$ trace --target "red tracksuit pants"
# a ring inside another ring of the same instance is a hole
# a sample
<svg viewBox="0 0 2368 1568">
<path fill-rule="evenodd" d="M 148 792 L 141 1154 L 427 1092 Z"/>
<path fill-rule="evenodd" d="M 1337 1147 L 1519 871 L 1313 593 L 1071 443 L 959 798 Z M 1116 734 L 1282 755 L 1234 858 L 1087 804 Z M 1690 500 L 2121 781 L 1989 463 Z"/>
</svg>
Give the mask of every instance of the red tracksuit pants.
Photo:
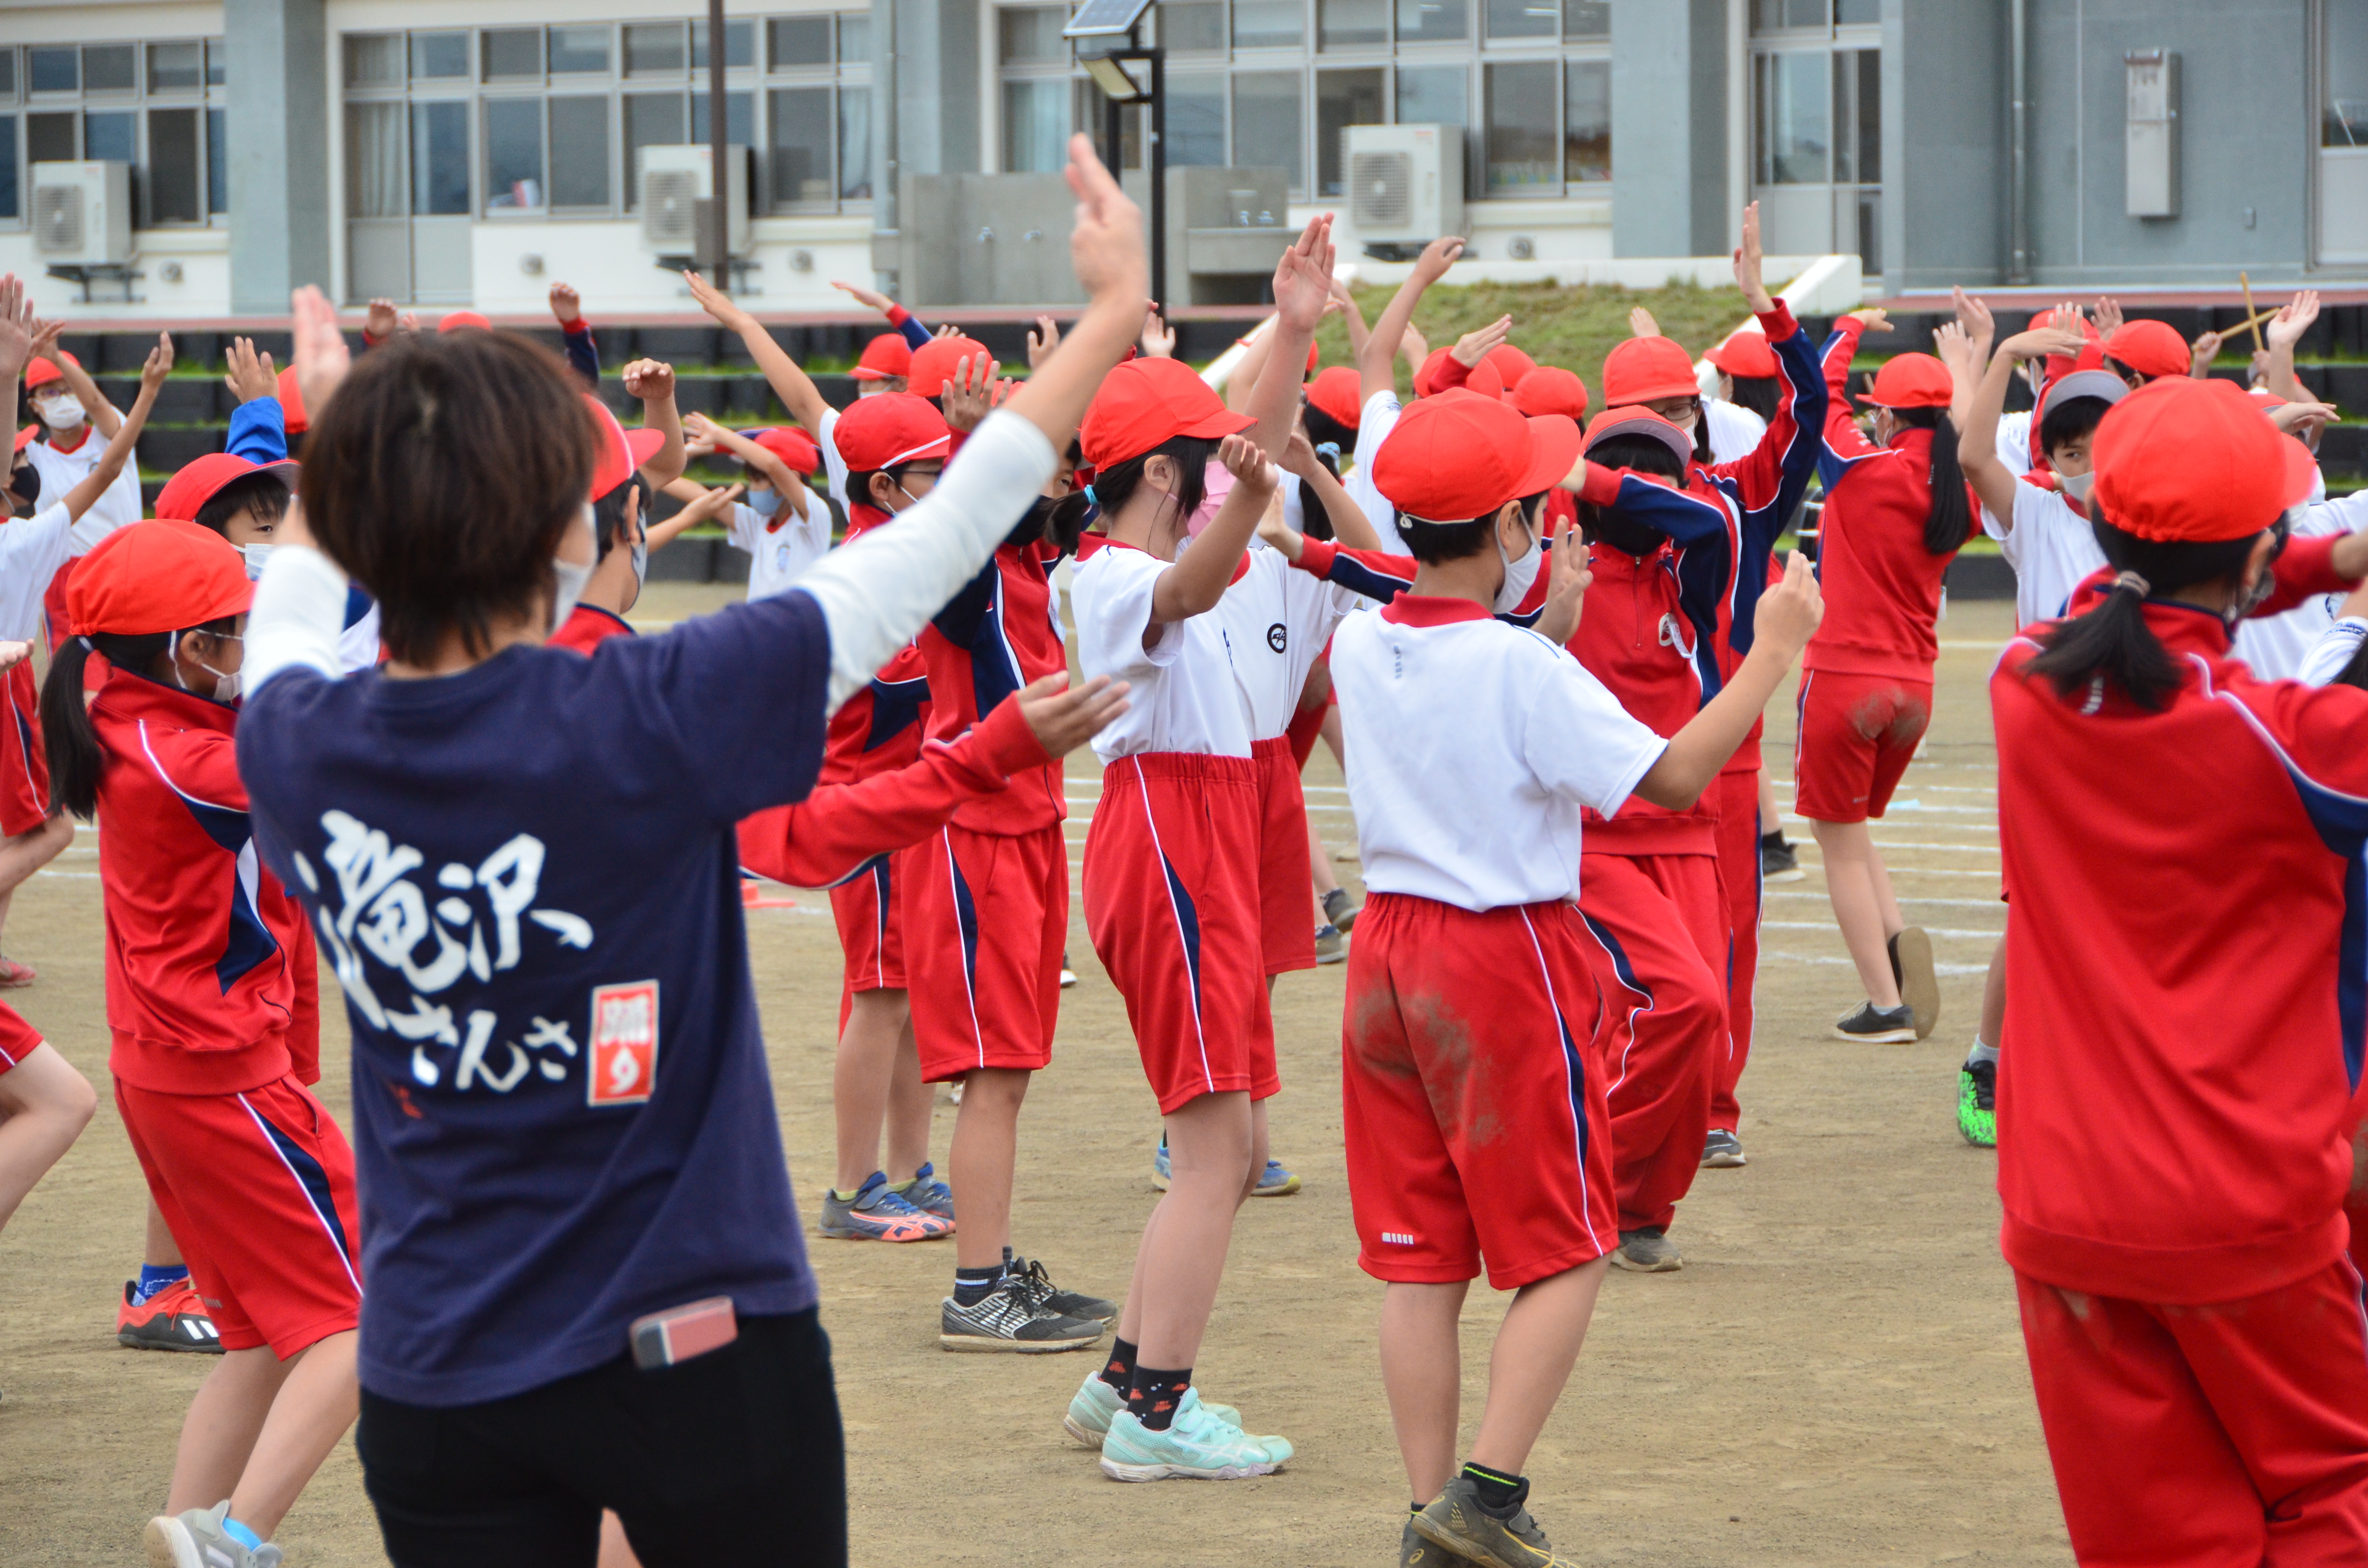
<svg viewBox="0 0 2368 1568">
<path fill-rule="evenodd" d="M 1726 1045 L 1727 912 L 1715 858 L 1702 855 L 1625 855 L 1582 853 L 1579 905 L 1591 938 L 1589 959 L 1606 1004 L 1594 1046 L 1607 1078 L 1619 1229 L 1667 1228 L 1699 1169 L 1708 1126 L 1714 1068 Z"/>
<path fill-rule="evenodd" d="M 2203 1306 L 2169 1306 L 2075 1292 L 2017 1274 L 2025 1340 L 2038 1405 L 2077 1560 L 2090 1568 L 2312 1568 L 2368 1562 L 2368 1328 L 2363 1328 L 2361 1275 L 2344 1256 L 2299 1280 L 2263 1294 Z"/>
<path fill-rule="evenodd" d="M 1757 770 L 1721 774 L 1715 784 L 1720 817 L 1716 838 L 1718 869 L 1725 893 L 1731 949 L 1727 968 L 1728 1027 L 1725 1048 L 1714 1062 L 1709 1126 L 1734 1132 L 1740 1118 L 1736 1088 L 1747 1064 L 1755 1022 L 1754 997 L 1763 899 L 1759 839 Z"/>
</svg>

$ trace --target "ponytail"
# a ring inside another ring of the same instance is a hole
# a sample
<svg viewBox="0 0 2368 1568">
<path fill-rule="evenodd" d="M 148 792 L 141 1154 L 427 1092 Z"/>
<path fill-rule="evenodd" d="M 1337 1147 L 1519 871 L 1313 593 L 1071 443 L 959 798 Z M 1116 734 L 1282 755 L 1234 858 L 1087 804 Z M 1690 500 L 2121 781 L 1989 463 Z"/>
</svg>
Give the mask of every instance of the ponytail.
<svg viewBox="0 0 2368 1568">
<path fill-rule="evenodd" d="M 1892 415 L 1903 427 L 1929 430 L 1933 435 L 1930 453 L 1930 506 L 1924 527 L 1924 544 L 1930 555 L 1949 555 L 1961 549 L 1970 537 L 1975 525 L 1961 466 L 1957 431 L 1942 408 L 1892 408 Z"/>
<path fill-rule="evenodd" d="M 55 652 L 39 696 L 39 711 L 51 783 L 51 805 L 88 822 L 94 818 L 106 755 L 88 716 L 84 689 L 87 659 L 95 652 L 120 671 L 151 678 L 160 661 L 166 656 L 177 633 L 162 632 L 134 635 L 102 633 L 67 639 Z M 186 630 L 231 635 L 236 618 L 225 616 Z"/>
<path fill-rule="evenodd" d="M 2260 536 L 2209 543 L 2145 540 L 2097 517 L 2090 524 L 2101 550 L 2121 574 L 2101 601 L 2081 615 L 2058 621 L 2039 636 L 2044 650 L 2025 665 L 2028 673 L 2047 678 L 2063 699 L 2086 691 L 2092 709 L 2110 687 L 2147 710 L 2160 711 L 2183 681 L 2183 672 L 2144 619 L 2143 606 L 2149 595 L 2189 587 L 2240 574 Z"/>
<path fill-rule="evenodd" d="M 1304 536 L 1330 542 L 1336 537 L 1330 517 L 1326 510 L 1319 492 L 1311 481 L 1300 478 L 1297 482 L 1302 504 L 1302 517 Z M 1337 459 L 1319 445 L 1316 449 L 1316 460 L 1338 483 L 1338 470 Z"/>
<path fill-rule="evenodd" d="M 2328 684 L 2342 684 L 2368 690 L 2368 642 L 2363 642 L 2342 669 Z"/>
</svg>

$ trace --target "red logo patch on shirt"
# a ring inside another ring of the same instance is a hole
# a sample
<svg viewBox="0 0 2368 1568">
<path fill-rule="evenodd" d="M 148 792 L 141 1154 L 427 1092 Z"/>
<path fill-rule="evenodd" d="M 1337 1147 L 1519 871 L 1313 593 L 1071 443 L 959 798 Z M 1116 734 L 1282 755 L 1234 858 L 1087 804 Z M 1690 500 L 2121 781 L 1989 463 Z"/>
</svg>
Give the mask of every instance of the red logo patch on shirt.
<svg viewBox="0 0 2368 1568">
<path fill-rule="evenodd" d="M 652 980 L 599 986 L 593 991 L 587 1104 L 594 1108 L 647 1103 L 654 1085 L 658 1040 L 658 981 Z"/>
</svg>

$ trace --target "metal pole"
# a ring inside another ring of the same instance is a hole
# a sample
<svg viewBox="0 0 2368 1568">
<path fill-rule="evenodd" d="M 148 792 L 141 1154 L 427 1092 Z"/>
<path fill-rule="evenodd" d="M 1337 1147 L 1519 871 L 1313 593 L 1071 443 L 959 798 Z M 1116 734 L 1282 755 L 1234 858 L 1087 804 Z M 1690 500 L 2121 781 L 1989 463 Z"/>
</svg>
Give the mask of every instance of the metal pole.
<svg viewBox="0 0 2368 1568">
<path fill-rule="evenodd" d="M 709 125 L 712 198 L 711 209 L 712 283 L 720 290 L 729 290 L 729 212 L 728 118 L 724 86 L 726 46 L 723 0 L 708 0 L 708 22 L 710 108 Z"/>
<path fill-rule="evenodd" d="M 2011 159 L 2010 173 L 2010 262 L 2007 282 L 2019 285 L 2030 282 L 2028 86 L 2027 41 L 2027 0 L 2010 0 Z"/>
<path fill-rule="evenodd" d="M 1165 138 L 1164 46 L 1156 46 L 1143 51 L 1150 65 L 1146 163 L 1151 185 L 1149 205 L 1151 296 L 1165 318 L 1168 315 L 1166 210 L 1167 206 Z"/>
<path fill-rule="evenodd" d="M 1112 177 L 1122 182 L 1123 129 L 1122 125 L 1123 107 L 1120 101 L 1104 95 L 1102 158 Z"/>
</svg>

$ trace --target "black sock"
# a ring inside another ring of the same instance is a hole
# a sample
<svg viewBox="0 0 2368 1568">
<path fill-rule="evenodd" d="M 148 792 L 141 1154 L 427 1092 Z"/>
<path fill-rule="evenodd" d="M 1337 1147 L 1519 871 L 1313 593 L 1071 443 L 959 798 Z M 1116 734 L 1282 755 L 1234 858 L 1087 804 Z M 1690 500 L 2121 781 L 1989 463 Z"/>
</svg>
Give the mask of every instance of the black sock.
<svg viewBox="0 0 2368 1568">
<path fill-rule="evenodd" d="M 1179 1403 L 1191 1381 L 1191 1369 L 1160 1370 L 1137 1364 L 1127 1394 L 1128 1409 L 1150 1430 L 1168 1430 Z"/>
<path fill-rule="evenodd" d="M 1132 1387 L 1138 1351 L 1137 1345 L 1114 1335 L 1111 1353 L 1104 1368 L 1097 1376 L 1118 1393 L 1123 1402 Z"/>
<path fill-rule="evenodd" d="M 1500 1519 L 1508 1517 L 1519 1509 L 1528 1492 L 1528 1483 L 1526 1477 L 1507 1475 L 1468 1461 L 1462 1469 L 1463 1477 L 1474 1483 L 1479 1504 L 1484 1511 Z"/>
<path fill-rule="evenodd" d="M 1780 827 L 1760 835 L 1760 843 L 1763 847 L 1772 848 L 1784 846 L 1786 843 L 1782 831 Z"/>
<path fill-rule="evenodd" d="M 998 1264 L 978 1268 L 957 1268 L 953 1296 L 957 1304 L 964 1307 L 977 1305 L 990 1293 L 1003 1274 L 1002 1266 Z"/>
<path fill-rule="evenodd" d="M 1411 1515 L 1419 1515 L 1425 1511 L 1426 1505 L 1419 1502 L 1414 1502 L 1409 1504 L 1409 1511 Z"/>
</svg>

